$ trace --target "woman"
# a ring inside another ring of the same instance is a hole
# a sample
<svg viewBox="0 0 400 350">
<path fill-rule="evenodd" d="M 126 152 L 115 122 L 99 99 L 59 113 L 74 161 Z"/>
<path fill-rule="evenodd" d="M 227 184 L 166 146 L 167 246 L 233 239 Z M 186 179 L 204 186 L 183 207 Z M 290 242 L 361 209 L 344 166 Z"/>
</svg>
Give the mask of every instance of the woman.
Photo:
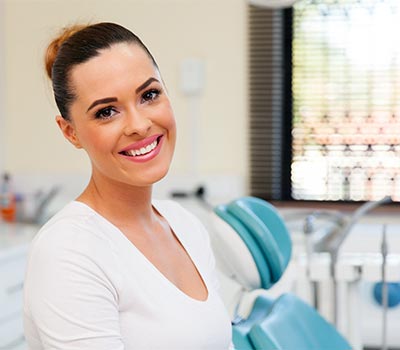
<svg viewBox="0 0 400 350">
<path fill-rule="evenodd" d="M 194 217 L 172 201 L 152 201 L 152 185 L 166 175 L 173 155 L 176 135 L 174 115 L 156 62 L 139 38 L 127 29 L 112 23 L 100 23 L 88 26 L 68 28 L 48 46 L 46 65 L 60 113 L 55 119 L 65 138 L 78 148 L 84 149 L 90 158 L 92 169 L 90 182 L 82 194 L 53 217 L 40 231 L 33 241 L 29 255 L 25 285 L 24 316 L 26 338 L 31 350 L 48 349 L 94 349 L 98 350 L 139 349 L 227 349 L 230 343 L 231 329 L 229 318 L 218 295 L 214 264 L 208 236 L 203 227 Z"/>
</svg>

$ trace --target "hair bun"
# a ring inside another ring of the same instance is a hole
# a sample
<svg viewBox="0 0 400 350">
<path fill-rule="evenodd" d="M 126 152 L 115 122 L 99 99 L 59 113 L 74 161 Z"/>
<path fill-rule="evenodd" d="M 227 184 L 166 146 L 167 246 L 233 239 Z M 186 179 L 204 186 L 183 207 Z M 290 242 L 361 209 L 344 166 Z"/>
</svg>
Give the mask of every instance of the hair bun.
<svg viewBox="0 0 400 350">
<path fill-rule="evenodd" d="M 48 77 L 52 80 L 52 68 L 57 55 L 60 48 L 65 41 L 69 39 L 72 35 L 88 26 L 86 25 L 71 25 L 71 26 L 63 28 L 57 37 L 52 40 L 49 45 L 46 51 L 45 56 L 45 67 Z"/>
</svg>

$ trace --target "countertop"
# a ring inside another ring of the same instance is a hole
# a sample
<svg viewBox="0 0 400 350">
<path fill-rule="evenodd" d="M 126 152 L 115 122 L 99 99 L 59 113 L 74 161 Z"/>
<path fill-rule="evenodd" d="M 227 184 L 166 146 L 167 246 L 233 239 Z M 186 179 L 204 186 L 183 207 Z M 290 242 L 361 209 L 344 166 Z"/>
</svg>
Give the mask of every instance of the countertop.
<svg viewBox="0 0 400 350">
<path fill-rule="evenodd" d="M 26 249 L 29 244 L 35 235 L 39 230 L 39 226 L 33 224 L 15 223 L 8 223 L 0 221 L 0 255 L 3 256 L 9 253 L 14 252 L 19 249 Z"/>
</svg>

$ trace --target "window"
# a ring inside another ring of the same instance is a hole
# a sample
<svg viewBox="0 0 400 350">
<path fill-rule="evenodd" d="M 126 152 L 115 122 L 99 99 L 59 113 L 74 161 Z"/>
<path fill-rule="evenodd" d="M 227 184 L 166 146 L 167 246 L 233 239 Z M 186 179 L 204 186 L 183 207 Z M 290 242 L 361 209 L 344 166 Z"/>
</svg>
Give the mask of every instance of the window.
<svg viewBox="0 0 400 350">
<path fill-rule="evenodd" d="M 269 199 L 284 199 L 334 201 L 356 201 L 375 200 L 389 194 L 395 201 L 400 201 L 400 5 L 397 0 L 305 0 L 297 2 L 293 10 L 262 10 L 250 7 L 250 103 L 252 156 L 251 187 L 253 194 Z M 270 42 L 274 35 L 280 37 L 281 44 L 270 44 L 266 50 L 274 53 L 275 65 L 257 63 L 257 40 Z M 261 65 L 265 70 L 272 69 L 276 79 L 269 80 L 265 87 L 253 83 Z M 262 11 L 275 18 L 275 25 L 268 32 L 251 17 L 261 16 Z M 254 134 L 263 132 L 259 124 L 263 119 L 276 128 L 264 128 L 264 137 L 268 134 L 269 143 L 258 144 Z M 268 95 L 276 107 L 274 112 L 270 105 L 257 117 L 260 107 L 255 107 L 252 100 L 258 94 L 257 100 L 268 100 Z M 274 153 L 277 160 L 269 159 L 261 164 L 255 154 L 262 154 L 268 148 L 272 154 L 275 146 L 284 154 Z M 260 32 L 265 32 L 261 40 Z M 263 172 L 263 168 L 270 168 Z"/>
</svg>

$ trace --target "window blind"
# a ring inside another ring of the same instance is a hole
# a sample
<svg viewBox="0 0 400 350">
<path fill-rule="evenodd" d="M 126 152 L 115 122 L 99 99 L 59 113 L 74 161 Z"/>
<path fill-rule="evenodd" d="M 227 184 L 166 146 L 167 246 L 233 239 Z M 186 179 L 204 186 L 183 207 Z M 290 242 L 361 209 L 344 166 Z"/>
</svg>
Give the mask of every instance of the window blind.
<svg viewBox="0 0 400 350">
<path fill-rule="evenodd" d="M 299 1 L 294 8 L 292 52 L 293 58 L 292 92 L 293 96 L 291 187 L 292 198 L 310 200 L 335 200 L 353 201 L 376 200 L 388 194 L 395 200 L 400 200 L 400 38 L 400 3 L 396 0 L 332 0 Z"/>
<path fill-rule="evenodd" d="M 284 169 L 281 164 L 285 154 L 283 121 L 285 88 L 284 82 L 287 69 L 284 58 L 285 53 L 284 28 L 285 21 L 284 11 L 261 8 L 249 5 L 248 11 L 249 19 L 249 86 L 250 144 L 250 191 L 252 195 L 266 199 L 282 199 L 284 188 Z"/>
<path fill-rule="evenodd" d="M 250 152 L 250 189 L 252 194 L 266 199 L 282 199 L 332 201 L 358 201 L 377 200 L 388 194 L 395 201 L 400 201 L 400 34 L 400 0 L 299 0 L 291 11 L 263 9 L 251 6 L 249 10 Z"/>
</svg>

